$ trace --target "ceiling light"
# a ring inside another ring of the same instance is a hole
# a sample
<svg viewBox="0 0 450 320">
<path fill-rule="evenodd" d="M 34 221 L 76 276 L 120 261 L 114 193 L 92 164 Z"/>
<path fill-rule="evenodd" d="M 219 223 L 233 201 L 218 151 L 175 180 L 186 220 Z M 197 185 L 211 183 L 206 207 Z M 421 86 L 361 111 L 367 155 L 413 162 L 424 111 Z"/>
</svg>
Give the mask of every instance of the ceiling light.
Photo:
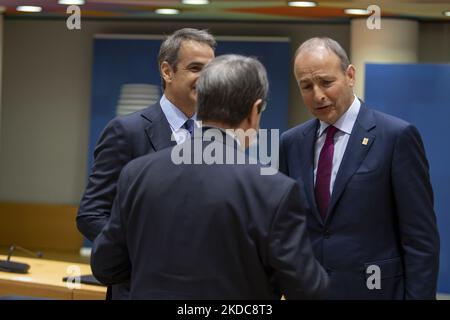
<svg viewBox="0 0 450 320">
<path fill-rule="evenodd" d="M 210 1 L 208 0 L 182 0 L 182 4 L 193 5 L 206 5 L 210 3 Z"/>
<path fill-rule="evenodd" d="M 85 4 L 85 0 L 58 0 L 58 4 L 65 5 L 83 5 Z"/>
<path fill-rule="evenodd" d="M 446 10 L 448 11 L 444 11 L 443 14 L 445 16 L 450 17 L 450 10 Z"/>
<path fill-rule="evenodd" d="M 42 11 L 42 7 L 36 6 L 19 6 L 15 9 L 18 11 L 23 12 L 40 12 Z"/>
<path fill-rule="evenodd" d="M 288 6 L 297 7 L 313 7 L 317 6 L 317 3 L 313 1 L 290 1 L 289 3 L 288 1 Z"/>
<path fill-rule="evenodd" d="M 156 9 L 155 12 L 156 14 L 169 15 L 175 15 L 180 13 L 180 10 L 176 9 L 166 8 L 159 8 L 161 9 Z"/>
<path fill-rule="evenodd" d="M 372 12 L 365 9 L 346 9 L 343 11 L 347 14 L 354 15 L 368 15 Z"/>
</svg>

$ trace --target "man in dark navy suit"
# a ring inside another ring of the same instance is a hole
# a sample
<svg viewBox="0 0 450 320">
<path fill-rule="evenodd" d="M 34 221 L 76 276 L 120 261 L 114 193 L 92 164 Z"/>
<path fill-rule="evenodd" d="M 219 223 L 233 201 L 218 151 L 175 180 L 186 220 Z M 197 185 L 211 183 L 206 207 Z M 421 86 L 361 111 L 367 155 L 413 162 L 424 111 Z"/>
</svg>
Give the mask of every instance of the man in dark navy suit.
<svg viewBox="0 0 450 320">
<path fill-rule="evenodd" d="M 305 105 L 316 118 L 287 131 L 281 138 L 280 169 L 289 176 L 297 180 L 306 193 L 311 210 L 307 220 L 314 251 L 316 256 L 330 274 L 330 299 L 435 299 L 439 262 L 439 238 L 433 206 L 433 194 L 430 182 L 428 164 L 420 134 L 414 126 L 399 119 L 370 109 L 352 93 L 355 80 L 355 68 L 349 62 L 347 55 L 338 43 L 328 38 L 313 38 L 302 44 L 296 52 L 294 71 Z"/>
<path fill-rule="evenodd" d="M 197 83 L 198 103 L 198 116 L 203 122 L 202 135 L 198 129 L 193 138 L 177 146 L 138 158 L 127 164 L 120 176 L 111 218 L 94 243 L 91 259 L 92 272 L 104 284 L 113 284 L 131 280 L 130 295 L 131 299 L 280 299 L 282 293 L 289 299 L 309 299 L 323 297 L 329 281 L 326 273 L 314 257 L 306 230 L 305 216 L 308 209 L 305 198 L 295 181 L 277 172 L 272 175 L 263 175 L 262 165 L 252 164 L 242 150 L 248 147 L 258 127 L 268 91 L 268 83 L 265 69 L 256 59 L 235 55 L 225 55 L 215 59 L 205 67 Z"/>
<path fill-rule="evenodd" d="M 140 156 L 158 151 L 177 144 L 171 139 L 172 133 L 176 139 L 184 132 L 183 128 L 191 127 L 196 124 L 195 106 L 196 102 L 196 82 L 203 67 L 213 58 L 216 43 L 212 35 L 203 30 L 185 28 L 175 32 L 162 43 L 159 54 L 159 64 L 164 92 L 160 102 L 141 111 L 113 119 L 102 132 L 94 153 L 94 162 L 85 192 L 81 201 L 77 217 L 77 225 L 82 234 L 92 242 L 100 232 L 110 218 L 112 204 L 116 194 L 117 180 L 122 169 L 129 161 Z M 127 296 L 127 285 L 123 286 L 114 286 L 112 292 L 113 297 Z"/>
</svg>

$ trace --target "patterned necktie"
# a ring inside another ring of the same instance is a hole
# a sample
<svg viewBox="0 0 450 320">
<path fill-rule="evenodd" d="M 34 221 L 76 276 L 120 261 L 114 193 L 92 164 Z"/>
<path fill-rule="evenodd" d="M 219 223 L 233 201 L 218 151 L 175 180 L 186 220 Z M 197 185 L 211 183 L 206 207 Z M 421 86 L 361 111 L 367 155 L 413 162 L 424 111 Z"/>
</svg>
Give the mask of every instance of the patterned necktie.
<svg viewBox="0 0 450 320">
<path fill-rule="evenodd" d="M 188 130 L 188 131 L 192 137 L 193 134 L 194 126 L 194 120 L 192 119 L 187 119 L 184 125 L 183 124 L 184 129 Z"/>
<path fill-rule="evenodd" d="M 320 213 L 323 219 L 325 220 L 328 209 L 330 198 L 330 184 L 331 178 L 333 157 L 334 151 L 334 136 L 338 129 L 333 126 L 329 126 L 326 130 L 326 135 L 325 142 L 322 148 L 320 153 L 316 176 L 315 194 L 316 198 L 316 202 Z"/>
</svg>

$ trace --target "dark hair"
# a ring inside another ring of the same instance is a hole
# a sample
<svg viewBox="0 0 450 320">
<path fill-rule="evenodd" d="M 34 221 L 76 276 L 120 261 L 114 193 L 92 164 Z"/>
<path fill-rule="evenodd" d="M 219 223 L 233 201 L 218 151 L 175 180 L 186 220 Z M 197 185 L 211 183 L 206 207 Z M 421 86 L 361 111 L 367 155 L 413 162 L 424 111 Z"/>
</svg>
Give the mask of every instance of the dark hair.
<svg viewBox="0 0 450 320">
<path fill-rule="evenodd" d="M 213 36 L 209 32 L 205 30 L 201 30 L 190 28 L 184 28 L 176 31 L 165 39 L 160 48 L 158 58 L 159 70 L 162 64 L 165 60 L 175 72 L 176 70 L 179 58 L 178 55 L 181 46 L 183 42 L 191 40 L 209 45 L 214 51 L 217 45 Z M 162 85 L 165 90 L 165 82 L 161 74 Z"/>
<path fill-rule="evenodd" d="M 334 40 L 330 38 L 326 37 L 314 37 L 302 43 L 300 47 L 296 51 L 294 59 L 301 51 L 313 49 L 317 47 L 322 46 L 334 53 L 335 53 L 340 60 L 341 64 L 341 69 L 345 72 L 350 64 L 350 62 L 347 54 L 340 44 Z"/>
<path fill-rule="evenodd" d="M 266 68 L 255 58 L 238 55 L 224 55 L 214 59 L 206 65 L 197 81 L 196 89 L 197 93 L 198 118 L 204 121 L 215 121 L 224 123 L 234 127 L 238 126 L 250 113 L 253 105 L 258 99 L 262 99 L 264 103 L 268 93 L 268 82 Z M 262 112 L 262 105 L 258 111 Z"/>
</svg>

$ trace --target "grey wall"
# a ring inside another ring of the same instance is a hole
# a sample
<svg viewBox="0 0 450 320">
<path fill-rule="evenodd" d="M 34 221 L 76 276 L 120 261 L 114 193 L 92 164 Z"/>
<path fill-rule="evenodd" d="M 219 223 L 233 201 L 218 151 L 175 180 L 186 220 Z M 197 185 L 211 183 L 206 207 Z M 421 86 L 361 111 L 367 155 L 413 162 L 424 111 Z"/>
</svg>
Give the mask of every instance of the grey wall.
<svg viewBox="0 0 450 320">
<path fill-rule="evenodd" d="M 450 23 L 439 23 L 425 22 L 420 24 L 419 43 L 419 62 L 426 63 L 450 63 Z"/>
<path fill-rule="evenodd" d="M 248 36 L 276 36 L 291 37 L 293 49 L 304 40 L 313 36 L 327 35 L 339 41 L 347 51 L 350 46 L 350 24 L 293 24 L 229 23 L 221 22 L 207 23 L 124 21 L 82 21 L 82 31 L 70 31 L 66 29 L 64 20 L 26 20 L 6 19 L 4 23 L 2 99 L 0 134 L 0 201 L 41 202 L 77 204 L 85 187 L 90 104 L 90 94 L 93 34 L 100 33 L 147 34 L 167 34 L 181 27 L 207 28 L 215 35 Z M 421 29 L 420 40 L 421 46 L 420 55 L 422 61 L 449 61 L 449 24 L 425 24 Z M 309 116 L 301 101 L 293 75 L 290 82 L 289 115 L 289 127 L 305 121 Z M 441 41 L 441 53 L 437 52 L 435 41 Z"/>
</svg>

